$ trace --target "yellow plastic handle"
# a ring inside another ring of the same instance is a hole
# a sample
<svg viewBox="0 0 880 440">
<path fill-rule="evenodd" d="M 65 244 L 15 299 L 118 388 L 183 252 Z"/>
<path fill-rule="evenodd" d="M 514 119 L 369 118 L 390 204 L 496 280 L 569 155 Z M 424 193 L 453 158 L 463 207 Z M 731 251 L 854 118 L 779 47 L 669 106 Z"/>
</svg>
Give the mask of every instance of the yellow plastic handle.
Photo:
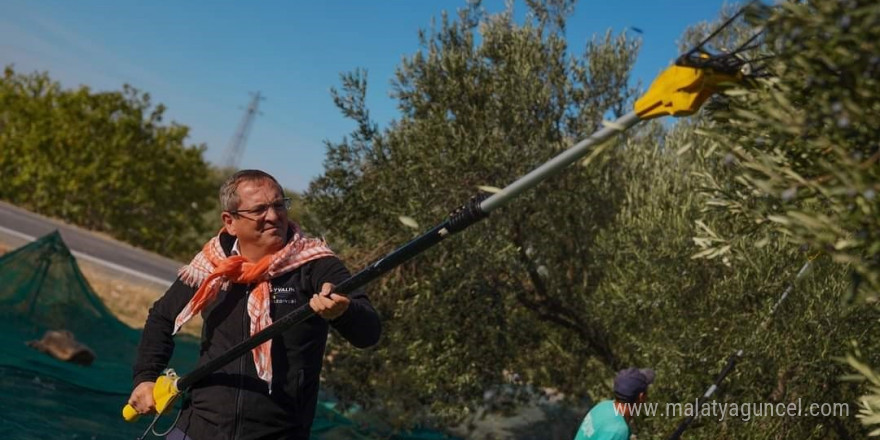
<svg viewBox="0 0 880 440">
<path fill-rule="evenodd" d="M 174 403 L 179 394 L 176 384 L 178 377 L 174 371 L 169 369 L 165 374 L 157 378 L 153 390 L 153 394 L 156 411 L 160 414 L 165 413 Z M 127 404 L 122 411 L 123 418 L 128 422 L 132 422 L 137 421 L 140 415 L 132 406 Z"/>
<path fill-rule="evenodd" d="M 131 405 L 126 404 L 122 411 L 122 415 L 126 422 L 134 422 L 139 419 L 140 415 Z"/>
</svg>

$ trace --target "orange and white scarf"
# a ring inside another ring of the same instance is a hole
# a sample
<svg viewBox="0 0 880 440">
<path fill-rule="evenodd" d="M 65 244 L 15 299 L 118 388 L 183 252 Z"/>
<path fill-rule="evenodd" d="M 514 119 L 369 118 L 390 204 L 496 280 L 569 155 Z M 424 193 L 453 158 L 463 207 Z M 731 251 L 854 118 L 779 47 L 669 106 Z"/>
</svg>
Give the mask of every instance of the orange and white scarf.
<svg viewBox="0 0 880 440">
<path fill-rule="evenodd" d="M 303 237 L 296 225 L 292 225 L 293 235 L 286 246 L 274 254 L 268 255 L 254 263 L 239 255 L 227 256 L 221 246 L 219 235 L 209 240 L 189 264 L 180 269 L 179 276 L 184 283 L 197 289 L 193 297 L 175 319 L 174 334 L 190 319 L 214 301 L 221 289 L 228 287 L 229 283 L 244 284 L 258 283 L 256 287 L 252 290 L 248 299 L 247 308 L 250 319 L 250 336 L 271 325 L 272 321 L 270 314 L 270 280 L 285 273 L 292 271 L 310 261 L 334 255 L 323 240 Z M 269 384 L 271 389 L 272 376 L 271 339 L 256 347 L 252 351 L 258 376 Z M 219 232 L 225 233 L 225 228 Z"/>
</svg>

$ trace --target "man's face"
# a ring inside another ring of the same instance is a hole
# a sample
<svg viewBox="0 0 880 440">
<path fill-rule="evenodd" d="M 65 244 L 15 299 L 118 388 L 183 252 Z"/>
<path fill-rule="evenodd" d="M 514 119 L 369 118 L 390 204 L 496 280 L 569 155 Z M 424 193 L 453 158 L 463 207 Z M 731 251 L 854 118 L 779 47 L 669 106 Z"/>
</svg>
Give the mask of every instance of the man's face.
<svg viewBox="0 0 880 440">
<path fill-rule="evenodd" d="M 246 212 L 240 212 L 237 216 L 224 211 L 222 218 L 228 232 L 237 237 L 241 245 L 254 246 L 270 252 L 278 251 L 284 246 L 289 225 L 286 208 L 276 208 L 283 205 L 284 196 L 273 182 L 269 180 L 258 180 L 256 181 L 246 181 L 239 184 L 236 192 L 239 198 L 239 205 L 236 211 L 246 211 L 268 207 L 262 213 Z"/>
</svg>

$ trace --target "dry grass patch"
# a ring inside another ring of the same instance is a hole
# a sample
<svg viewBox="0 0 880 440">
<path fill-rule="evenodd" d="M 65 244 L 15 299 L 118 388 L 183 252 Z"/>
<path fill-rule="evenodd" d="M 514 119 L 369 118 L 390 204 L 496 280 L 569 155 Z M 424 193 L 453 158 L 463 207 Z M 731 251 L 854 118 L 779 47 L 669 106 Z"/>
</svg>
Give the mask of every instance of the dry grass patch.
<svg viewBox="0 0 880 440">
<path fill-rule="evenodd" d="M 120 321 L 134 328 L 142 328 L 153 303 L 163 295 L 168 286 L 158 284 L 142 280 L 133 276 L 118 274 L 93 263 L 78 261 L 83 274 L 95 292 Z M 200 317 L 196 316 L 182 328 L 182 332 L 198 336 L 200 335 L 202 322 Z"/>
</svg>

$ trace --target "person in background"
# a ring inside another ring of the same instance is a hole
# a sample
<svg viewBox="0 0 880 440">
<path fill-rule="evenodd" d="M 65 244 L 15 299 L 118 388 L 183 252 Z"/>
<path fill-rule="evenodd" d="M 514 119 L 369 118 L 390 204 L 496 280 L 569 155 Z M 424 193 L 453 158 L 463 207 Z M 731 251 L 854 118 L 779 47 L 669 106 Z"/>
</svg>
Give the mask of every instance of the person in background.
<svg viewBox="0 0 880 440">
<path fill-rule="evenodd" d="M 653 383 L 655 376 L 654 370 L 649 369 L 628 368 L 618 372 L 614 380 L 613 388 L 614 400 L 604 400 L 593 407 L 585 417 L 576 434 L 575 440 L 629 440 L 631 435 L 632 411 L 634 407 L 646 403 L 648 386 Z"/>
</svg>

